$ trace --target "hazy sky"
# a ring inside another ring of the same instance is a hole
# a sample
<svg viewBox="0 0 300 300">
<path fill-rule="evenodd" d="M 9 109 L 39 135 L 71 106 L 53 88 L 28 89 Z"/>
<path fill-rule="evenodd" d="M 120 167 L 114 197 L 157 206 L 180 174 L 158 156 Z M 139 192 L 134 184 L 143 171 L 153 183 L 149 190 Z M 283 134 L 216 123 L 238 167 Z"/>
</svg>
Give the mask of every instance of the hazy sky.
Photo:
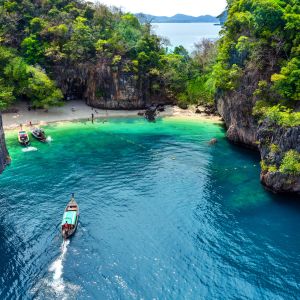
<svg viewBox="0 0 300 300">
<path fill-rule="evenodd" d="M 196 16 L 207 14 L 212 14 L 210 15 L 216 16 L 222 12 L 226 6 L 226 0 L 161 0 L 99 0 L 100 3 L 121 7 L 125 10 L 133 13 L 137 13 L 141 12 L 161 16 L 171 16 L 178 13 L 186 14 Z"/>
</svg>

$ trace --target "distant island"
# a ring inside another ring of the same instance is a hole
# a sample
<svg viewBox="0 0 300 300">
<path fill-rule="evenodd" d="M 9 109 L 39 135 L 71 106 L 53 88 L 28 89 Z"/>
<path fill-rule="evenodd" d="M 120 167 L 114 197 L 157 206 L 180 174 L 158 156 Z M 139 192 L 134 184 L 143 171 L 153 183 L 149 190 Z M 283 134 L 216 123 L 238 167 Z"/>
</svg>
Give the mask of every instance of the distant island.
<svg viewBox="0 0 300 300">
<path fill-rule="evenodd" d="M 151 21 L 153 23 L 218 23 L 220 22 L 218 18 L 210 15 L 205 15 L 196 17 L 182 14 L 177 14 L 171 17 L 163 16 L 156 16 L 148 14 L 139 13 L 135 15 L 142 23 Z"/>
<path fill-rule="evenodd" d="M 219 19 L 220 25 L 224 25 L 225 21 L 226 22 L 228 16 L 228 12 L 229 11 L 225 10 L 218 16 L 216 17 Z"/>
</svg>

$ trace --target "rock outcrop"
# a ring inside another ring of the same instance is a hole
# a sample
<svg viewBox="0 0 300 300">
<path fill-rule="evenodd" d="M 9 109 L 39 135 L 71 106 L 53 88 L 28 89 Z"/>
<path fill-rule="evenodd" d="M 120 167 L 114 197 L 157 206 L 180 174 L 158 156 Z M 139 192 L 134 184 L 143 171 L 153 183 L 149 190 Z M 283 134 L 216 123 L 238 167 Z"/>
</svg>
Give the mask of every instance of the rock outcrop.
<svg viewBox="0 0 300 300">
<path fill-rule="evenodd" d="M 278 170 L 261 170 L 261 175 L 260 177 L 262 184 L 275 193 L 293 193 L 300 194 L 300 176 L 283 173 L 279 171 L 280 165 L 285 153 L 290 150 L 295 150 L 300 152 L 300 127 L 295 127 L 285 128 L 277 125 L 267 120 L 259 125 L 252 115 L 252 112 L 255 101 L 254 97 L 241 91 L 237 90 L 236 91 L 219 96 L 217 103 L 218 110 L 224 120 L 227 129 L 227 136 L 229 140 L 237 144 L 259 150 L 260 151 L 261 159 Z M 275 145 L 279 148 L 276 152 L 272 152 L 271 145 Z"/>
<path fill-rule="evenodd" d="M 153 83 L 150 78 L 140 76 L 131 72 L 127 72 L 123 71 L 123 65 L 116 66 L 112 66 L 110 62 L 106 60 L 98 60 L 96 64 L 88 63 L 83 63 L 76 66 L 66 67 L 62 73 L 60 66 L 55 68 L 54 76 L 66 99 L 84 99 L 88 105 L 98 108 L 107 109 L 141 109 L 151 104 L 160 104 L 173 103 L 167 97 L 163 87 L 153 90 Z"/>
<path fill-rule="evenodd" d="M 238 90 L 227 94 L 220 95 L 217 101 L 217 109 L 224 121 L 227 128 L 227 136 L 230 141 L 236 144 L 240 144 L 247 147 L 253 148 L 257 148 L 256 139 L 257 141 L 257 125 L 252 115 L 252 111 L 255 101 L 254 103 L 253 97 L 249 97 L 245 94 Z"/>
<path fill-rule="evenodd" d="M 219 91 L 216 98 L 216 105 L 218 111 L 224 120 L 227 130 L 227 137 L 233 143 L 260 151 L 262 161 L 267 161 L 270 165 L 275 166 L 278 170 L 284 155 L 287 151 L 295 149 L 300 153 L 300 134 L 299 127 L 289 128 L 284 128 L 277 125 L 273 124 L 266 120 L 262 124 L 258 124 L 257 120 L 253 117 L 253 108 L 257 100 L 255 92 L 261 80 L 267 80 L 272 74 L 276 72 L 278 63 L 275 53 L 269 53 L 270 57 L 264 63 L 263 73 L 250 63 L 244 67 L 243 75 L 239 79 L 238 87 L 231 91 Z M 300 193 L 300 180 L 299 176 L 294 176 L 277 171 L 273 172 L 262 170 L 260 176 L 262 184 L 275 193 L 283 192 L 292 193 Z M 280 150 L 271 160 L 270 147 L 271 143 L 279 146 Z"/>
<path fill-rule="evenodd" d="M 9 159 L 8 152 L 6 147 L 4 134 L 2 122 L 2 117 L 0 113 L 0 173 L 4 170 L 5 166 L 9 163 Z"/>
<path fill-rule="evenodd" d="M 261 170 L 261 182 L 269 189 L 275 192 L 285 192 L 300 193 L 300 177 L 292 174 L 285 174 L 279 171 L 284 155 L 290 150 L 297 150 L 300 154 L 300 126 L 288 128 L 281 127 L 267 120 L 259 126 L 257 136 L 262 161 L 266 164 L 273 167 L 273 170 Z"/>
</svg>

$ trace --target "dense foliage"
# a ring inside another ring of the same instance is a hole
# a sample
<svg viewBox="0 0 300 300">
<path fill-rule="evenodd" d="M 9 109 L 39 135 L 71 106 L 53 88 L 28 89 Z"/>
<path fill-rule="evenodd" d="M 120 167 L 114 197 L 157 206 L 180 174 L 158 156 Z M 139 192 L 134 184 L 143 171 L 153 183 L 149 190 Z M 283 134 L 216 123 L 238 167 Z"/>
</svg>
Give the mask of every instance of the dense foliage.
<svg viewBox="0 0 300 300">
<path fill-rule="evenodd" d="M 15 99 L 24 98 L 32 101 L 35 106 L 43 106 L 57 105 L 63 97 L 51 78 L 53 69 L 57 65 L 65 68 L 87 62 L 108 61 L 113 68 L 134 74 L 138 78 L 145 78 L 150 79 L 152 91 L 159 90 L 163 87 L 170 98 L 186 102 L 212 101 L 213 93 L 208 79 L 203 74 L 211 63 L 210 51 L 213 47 L 211 43 L 207 42 L 199 46 L 196 54 L 191 57 L 183 47 L 179 47 L 171 52 L 166 51 L 165 41 L 152 33 L 150 24 L 141 24 L 134 15 L 98 4 L 76 0 L 60 0 L 28 1 L 0 0 L 0 43 L 2 55 L 8 55 L 10 59 L 2 63 L 0 73 L 1 94 L 0 92 L 1 109 L 7 106 Z"/>
<path fill-rule="evenodd" d="M 211 74 L 212 68 L 215 61 L 216 53 L 216 44 L 208 40 L 204 40 L 195 44 L 195 51 L 190 56 L 188 53 L 182 46 L 176 47 L 172 53 L 167 53 L 161 57 L 162 67 L 160 71 L 160 75 L 168 88 L 168 90 L 172 92 L 173 96 L 178 99 L 179 105 L 185 106 L 188 104 L 212 104 L 214 100 L 214 86 Z"/>
<path fill-rule="evenodd" d="M 223 30 L 223 37 L 220 42 L 217 62 L 213 70 L 216 89 L 223 91 L 229 91 L 238 88 L 242 79 L 248 75 L 257 85 L 254 92 L 257 102 L 254 113 L 259 117 L 271 117 L 278 120 L 280 125 L 289 126 L 299 125 L 299 114 L 288 117 L 299 104 L 300 96 L 300 17 L 300 2 L 296 0 L 231 0 L 229 4 L 229 14 Z"/>
<path fill-rule="evenodd" d="M 240 94 L 241 99 L 247 99 L 246 108 L 247 115 L 254 104 L 252 112 L 254 118 L 260 124 L 267 119 L 271 130 L 276 126 L 287 127 L 300 126 L 300 0 L 228 0 L 228 17 L 223 28 L 222 37 L 219 43 L 216 63 L 213 68 L 212 76 L 214 80 L 217 95 L 235 96 L 236 100 Z M 261 162 L 262 171 L 271 173 L 278 172 L 291 175 L 300 176 L 300 154 L 295 148 L 284 153 L 280 146 L 273 144 L 269 145 L 266 141 L 265 147 L 269 147 L 269 154 Z M 283 158 L 276 161 L 276 157 L 284 157 Z M 252 116 L 245 116 L 248 120 Z"/>
<path fill-rule="evenodd" d="M 285 153 L 283 160 L 280 166 L 280 171 L 283 173 L 294 175 L 300 175 L 300 153 L 295 150 L 289 150 L 289 151 Z"/>
<path fill-rule="evenodd" d="M 60 101 L 63 97 L 61 91 L 57 89 L 54 83 L 45 73 L 40 67 L 28 65 L 24 59 L 16 55 L 14 51 L 11 49 L 0 46 L 0 109 L 6 108 L 10 104 L 18 97 L 31 99 L 33 105 L 37 107 L 41 106 L 47 108 L 52 105 L 61 105 Z"/>
<path fill-rule="evenodd" d="M 110 59 L 112 65 L 117 65 L 125 56 L 128 61 L 126 65 L 127 70 L 137 72 L 141 70 L 146 73 L 152 68 L 157 65 L 163 50 L 157 37 L 150 34 L 150 27 L 141 25 L 135 17 L 129 14 L 123 14 L 117 9 L 113 11 L 102 5 L 81 2 L 76 0 L 16 1 L 0 0 L 0 36 L 1 50 L 10 53 L 10 60 L 1 66 L 0 84 L 9 79 L 10 84 L 4 88 L 0 96 L 2 100 L 2 107 L 9 104 L 13 99 L 20 96 L 29 100 L 36 106 L 56 105 L 62 97 L 61 92 L 55 88 L 54 83 L 49 78 L 55 65 L 66 69 L 73 65 L 77 65 L 81 62 L 95 61 L 101 57 L 106 57 Z M 16 65 L 13 60 L 18 62 Z"/>
<path fill-rule="evenodd" d="M 169 98 L 178 100 L 180 104 L 197 103 L 212 103 L 216 94 L 233 90 L 239 87 L 242 78 L 252 72 L 257 84 L 254 94 L 257 104 L 253 112 L 258 119 L 268 117 L 285 126 L 294 126 L 299 124 L 299 113 L 294 112 L 300 97 L 300 45 L 299 21 L 300 5 L 298 0 L 228 0 L 228 18 L 224 26 L 221 39 L 217 49 L 214 43 L 206 41 L 196 44 L 194 53 L 190 55 L 183 47 L 177 47 L 171 52 L 166 50 L 166 41 L 153 34 L 150 23 L 141 24 L 136 17 L 130 14 L 98 4 L 76 0 L 60 0 L 28 1 L 0 0 L 0 55 L 8 55 L 8 59 L 2 59 L 0 73 L 0 100 L 2 109 L 16 99 L 22 98 L 32 101 L 35 106 L 44 106 L 57 105 L 62 100 L 62 93 L 57 89 L 53 75 L 53 68 L 58 65 L 66 67 L 87 62 L 96 62 L 104 59 L 110 63 L 112 67 L 133 74 L 136 78 L 149 79 L 151 91 L 156 92 L 164 88 Z"/>
</svg>

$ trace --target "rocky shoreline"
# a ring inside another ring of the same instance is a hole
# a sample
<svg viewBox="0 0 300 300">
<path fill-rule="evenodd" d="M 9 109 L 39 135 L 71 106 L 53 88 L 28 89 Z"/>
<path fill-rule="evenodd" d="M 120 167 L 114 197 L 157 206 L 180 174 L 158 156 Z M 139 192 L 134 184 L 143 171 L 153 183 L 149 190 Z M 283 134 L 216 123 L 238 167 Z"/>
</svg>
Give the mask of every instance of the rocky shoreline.
<svg viewBox="0 0 300 300">
<path fill-rule="evenodd" d="M 260 152 L 261 161 L 272 167 L 268 169 L 261 169 L 260 179 L 262 184 L 270 191 L 277 193 L 285 193 L 300 194 L 300 176 L 298 175 L 284 173 L 279 170 L 281 164 L 285 153 L 292 149 L 300 152 L 300 126 L 286 128 L 279 126 L 266 120 L 260 124 L 256 121 L 252 114 L 252 110 L 255 103 L 254 97 L 245 95 L 240 92 L 234 92 L 230 94 L 220 96 L 217 100 L 217 109 L 224 121 L 227 131 L 227 136 L 229 140 L 235 144 L 255 150 Z M 272 144 L 276 151 L 272 150 Z"/>
<path fill-rule="evenodd" d="M 266 121 L 259 125 L 252 116 L 247 113 L 252 104 L 251 102 L 239 101 L 236 98 L 224 97 L 218 99 L 216 109 L 210 107 L 198 106 L 191 106 L 186 109 L 183 109 L 176 106 L 165 106 L 164 111 L 159 112 L 159 116 L 168 117 L 197 118 L 195 119 L 217 122 L 224 122 L 227 129 L 227 136 L 229 140 L 235 144 L 245 147 L 253 149 L 260 152 L 261 160 L 277 168 L 270 170 L 262 169 L 260 179 L 263 185 L 269 190 L 276 193 L 291 193 L 300 194 L 300 177 L 295 175 L 285 174 L 279 171 L 280 164 L 285 153 L 291 149 L 294 149 L 300 152 L 300 127 L 284 128 Z M 19 128 L 20 124 L 27 125 L 31 122 L 34 124 L 43 125 L 48 123 L 91 119 L 92 113 L 95 119 L 99 118 L 132 117 L 143 115 L 144 110 L 112 110 L 92 108 L 82 101 L 67 101 L 66 106 L 52 108 L 47 111 L 41 110 L 33 111 L 29 111 L 24 103 L 17 104 L 12 111 L 3 114 L 3 125 L 1 118 L 0 129 L 0 171 L 2 171 L 9 162 L 8 152 L 5 145 L 4 134 L 3 128 L 7 130 Z M 276 153 L 272 152 L 270 145 L 276 145 L 277 149 Z M 217 114 L 217 110 L 220 113 L 221 117 Z"/>
<path fill-rule="evenodd" d="M 5 166 L 9 163 L 9 156 L 8 151 L 6 147 L 4 132 L 2 122 L 2 117 L 0 113 L 0 173 L 4 170 Z"/>
<path fill-rule="evenodd" d="M 283 128 L 267 120 L 258 127 L 257 136 L 258 146 L 261 156 L 261 160 L 270 166 L 273 166 L 273 170 L 266 170 L 262 169 L 260 177 L 262 184 L 266 186 L 269 189 L 275 192 L 294 193 L 300 194 L 300 176 L 289 174 L 285 174 L 279 171 L 280 166 L 285 154 L 292 149 L 300 152 L 300 127 Z"/>
</svg>

